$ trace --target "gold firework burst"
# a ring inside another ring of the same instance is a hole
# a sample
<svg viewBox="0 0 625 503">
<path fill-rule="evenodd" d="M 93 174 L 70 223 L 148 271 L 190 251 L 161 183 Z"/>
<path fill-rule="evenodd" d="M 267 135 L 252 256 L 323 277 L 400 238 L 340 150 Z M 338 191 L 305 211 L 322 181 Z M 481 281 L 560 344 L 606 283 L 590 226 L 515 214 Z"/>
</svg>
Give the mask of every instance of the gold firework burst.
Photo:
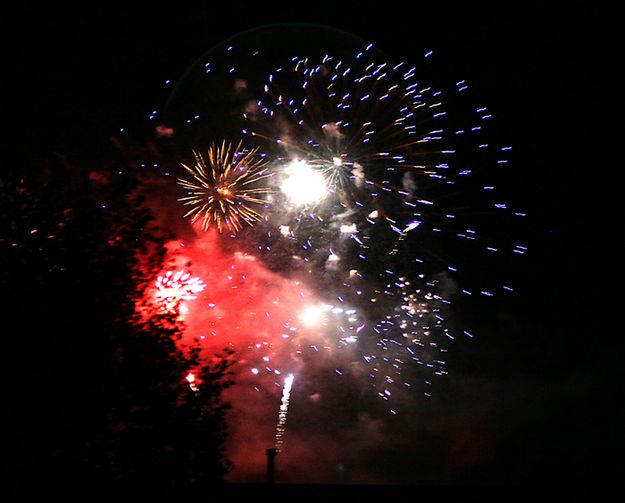
<svg viewBox="0 0 625 503">
<path fill-rule="evenodd" d="M 190 217 L 193 224 L 201 218 L 202 228 L 205 232 L 214 221 L 220 233 L 226 229 L 235 233 L 240 231 L 244 222 L 250 225 L 262 219 L 262 215 L 253 209 L 250 205 L 263 205 L 268 202 L 259 196 L 270 192 L 269 188 L 262 185 L 262 181 L 271 175 L 265 169 L 267 162 L 257 156 L 258 148 L 247 151 L 241 151 L 241 142 L 233 149 L 232 144 L 223 142 L 220 146 L 212 145 L 208 150 L 207 160 L 198 152 L 194 150 L 195 166 L 182 165 L 193 178 L 192 180 L 178 179 L 178 183 L 187 190 L 188 195 L 178 200 L 192 208 L 183 216 Z"/>
</svg>

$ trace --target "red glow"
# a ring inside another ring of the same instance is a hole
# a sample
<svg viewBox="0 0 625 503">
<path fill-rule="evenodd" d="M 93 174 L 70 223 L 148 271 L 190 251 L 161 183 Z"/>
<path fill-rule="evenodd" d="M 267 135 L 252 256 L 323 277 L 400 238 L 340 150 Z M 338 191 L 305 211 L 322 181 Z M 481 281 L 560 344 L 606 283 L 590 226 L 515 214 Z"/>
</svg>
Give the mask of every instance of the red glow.
<svg viewBox="0 0 625 503">
<path fill-rule="evenodd" d="M 249 474 L 263 473 L 265 460 L 263 454 L 267 446 L 273 444 L 275 432 L 275 419 L 279 405 L 284 376 L 297 371 L 302 364 L 299 352 L 307 348 L 313 338 L 318 344 L 318 328 L 304 326 L 298 315 L 312 303 L 318 302 L 300 280 L 279 275 L 265 268 L 261 261 L 241 250 L 230 254 L 219 247 L 221 238 L 217 231 L 209 231 L 184 242 L 170 241 L 167 246 L 172 253 L 170 259 L 180 269 L 190 261 L 194 273 L 206 288 L 193 294 L 197 299 L 184 303 L 188 310 L 184 315 L 184 332 L 179 344 L 183 347 L 200 342 L 202 349 L 202 357 L 205 363 L 211 361 L 224 348 L 234 349 L 237 362 L 234 368 L 236 385 L 227 390 L 224 397 L 232 406 L 233 411 L 229 419 L 229 455 L 235 464 L 232 476 L 242 481 Z M 194 373 L 190 371 L 186 378 L 191 389 L 197 391 L 198 382 Z M 167 278 L 174 280 L 175 274 L 163 275 L 157 283 L 165 288 L 168 284 Z M 261 454 L 250 457 L 250 452 Z"/>
<path fill-rule="evenodd" d="M 194 284 L 203 286 L 188 296 L 186 290 L 181 290 L 179 283 L 189 283 L 189 276 L 168 273 L 157 281 L 161 297 L 179 299 L 197 297 L 194 302 L 186 304 L 184 343 L 200 340 L 207 358 L 224 347 L 230 347 L 236 351 L 239 362 L 250 363 L 254 359 L 269 358 L 269 362 L 259 366 L 264 374 L 278 370 L 289 362 L 284 360 L 294 348 L 293 341 L 305 330 L 298 318 L 298 313 L 310 303 L 310 294 L 300 281 L 283 277 L 268 270 L 252 256 L 242 252 L 226 253 L 219 248 L 219 236 L 213 232 L 202 233 L 193 243 L 186 243 L 181 252 L 180 242 L 169 242 L 169 248 L 176 251 L 176 261 L 193 263 L 193 272 L 198 275 Z"/>
</svg>

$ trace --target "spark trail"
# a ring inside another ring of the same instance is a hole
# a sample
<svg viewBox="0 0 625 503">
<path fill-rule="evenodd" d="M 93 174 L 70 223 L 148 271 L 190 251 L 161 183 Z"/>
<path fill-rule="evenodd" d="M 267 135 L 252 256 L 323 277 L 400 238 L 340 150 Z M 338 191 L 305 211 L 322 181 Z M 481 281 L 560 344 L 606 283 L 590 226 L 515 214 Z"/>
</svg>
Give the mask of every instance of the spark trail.
<svg viewBox="0 0 625 503">
<path fill-rule="evenodd" d="M 290 402 L 290 396 L 292 387 L 294 380 L 294 374 L 290 374 L 285 378 L 284 382 L 278 418 L 278 422 L 276 427 L 275 444 L 276 449 L 279 451 L 284 443 L 284 437 L 286 429 L 287 414 Z"/>
</svg>

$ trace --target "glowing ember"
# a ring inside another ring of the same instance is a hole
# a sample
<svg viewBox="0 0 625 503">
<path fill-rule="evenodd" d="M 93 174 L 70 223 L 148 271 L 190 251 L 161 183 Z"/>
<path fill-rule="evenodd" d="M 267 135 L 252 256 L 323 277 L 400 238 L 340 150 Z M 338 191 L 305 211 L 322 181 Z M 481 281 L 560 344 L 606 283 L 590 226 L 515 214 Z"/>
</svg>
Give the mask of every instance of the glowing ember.
<svg viewBox="0 0 625 503">
<path fill-rule="evenodd" d="M 196 393 L 199 389 L 196 384 L 196 378 L 195 374 L 189 372 L 185 378 L 185 379 L 189 384 L 190 389 Z"/>
</svg>

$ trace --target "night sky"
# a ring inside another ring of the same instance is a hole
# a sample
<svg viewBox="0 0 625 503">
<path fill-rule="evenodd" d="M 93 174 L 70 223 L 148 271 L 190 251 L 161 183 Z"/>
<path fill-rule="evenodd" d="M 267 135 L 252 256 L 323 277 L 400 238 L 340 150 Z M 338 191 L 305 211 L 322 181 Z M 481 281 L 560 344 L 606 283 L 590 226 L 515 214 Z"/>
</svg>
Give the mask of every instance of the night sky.
<svg viewBox="0 0 625 503">
<path fill-rule="evenodd" d="M 324 406 L 326 411 L 310 415 L 294 401 L 288 420 L 286 450 L 291 439 L 300 461 L 291 459 L 278 466 L 280 480 L 296 483 L 449 484 L 614 483 L 623 466 L 622 356 L 618 315 L 608 304 L 608 286 L 619 290 L 613 261 L 602 258 L 610 240 L 604 237 L 620 230 L 608 210 L 608 191 L 620 162 L 609 161 L 608 122 L 613 101 L 616 31 L 615 17 L 594 8 L 549 13 L 510 7 L 452 10 L 439 7 L 382 10 L 380 2 L 358 9 L 315 6 L 306 12 L 269 3 L 264 10 L 226 5 L 224 11 L 209 7 L 184 9 L 176 4 L 143 10 L 106 4 L 76 10 L 66 7 L 23 8 L 6 21 L 24 28 L 3 43 L 9 55 L 4 79 L 11 91 L 4 95 L 16 115 L 5 123 L 22 159 L 32 162 L 52 152 L 61 153 L 82 167 L 97 164 L 119 130 L 139 124 L 168 97 L 164 81 L 177 78 L 208 49 L 242 31 L 270 23 L 303 22 L 326 25 L 355 34 L 401 60 L 434 49 L 440 80 L 466 79 L 496 117 L 499 140 L 512 145 L 512 197 L 523 202 L 529 216 L 524 239 L 530 250 L 513 274 L 516 279 L 514 296 L 461 316 L 480 327 L 479 337 L 457 341 L 449 350 L 449 375 L 427 402 L 417 397 L 402 420 L 384 421 L 357 409 L 345 410 L 349 389 Z M 263 473 L 254 473 L 258 463 L 233 470 L 233 482 L 262 482 Z M 262 470 L 264 447 L 270 447 L 271 439 L 247 438 L 245 448 L 254 449 Z M 334 456 L 311 451 L 315 439 L 330 451 L 340 444 L 352 445 Z M 158 216 L 166 221 L 172 216 L 166 211 Z"/>
</svg>

